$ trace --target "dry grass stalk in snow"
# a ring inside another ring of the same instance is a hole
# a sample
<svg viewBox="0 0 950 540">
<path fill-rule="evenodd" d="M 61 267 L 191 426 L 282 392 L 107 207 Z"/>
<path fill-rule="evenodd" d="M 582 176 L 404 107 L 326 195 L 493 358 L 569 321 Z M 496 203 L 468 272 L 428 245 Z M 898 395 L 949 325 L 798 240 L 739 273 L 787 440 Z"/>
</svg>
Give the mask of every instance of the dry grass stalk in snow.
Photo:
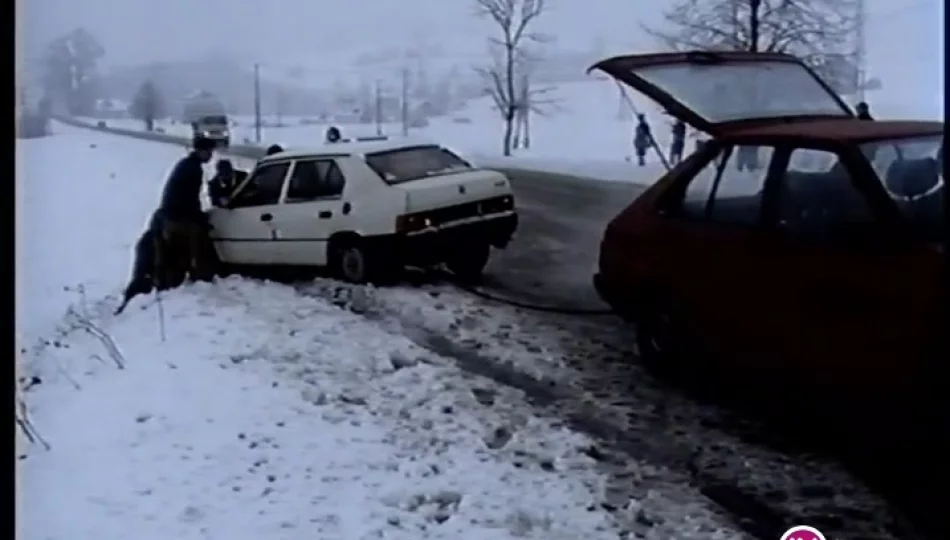
<svg viewBox="0 0 950 540">
<path fill-rule="evenodd" d="M 48 451 L 51 447 L 38 431 L 30 419 L 27 405 L 24 396 L 21 379 L 17 376 L 15 390 L 16 394 L 15 399 L 15 421 L 17 426 L 31 444 L 40 444 Z"/>
</svg>

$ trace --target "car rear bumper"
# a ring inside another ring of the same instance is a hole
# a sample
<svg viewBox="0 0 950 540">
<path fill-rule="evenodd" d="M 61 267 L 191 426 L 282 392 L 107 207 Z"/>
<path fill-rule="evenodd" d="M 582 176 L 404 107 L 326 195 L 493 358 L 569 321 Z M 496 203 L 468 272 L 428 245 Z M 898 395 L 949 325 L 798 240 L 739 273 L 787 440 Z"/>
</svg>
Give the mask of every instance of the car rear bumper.
<svg viewBox="0 0 950 540">
<path fill-rule="evenodd" d="M 446 255 L 456 250 L 478 243 L 486 243 L 498 248 L 506 248 L 518 226 L 518 214 L 513 212 L 499 217 L 475 220 L 401 236 L 397 242 L 399 256 L 407 264 L 415 264 L 426 265 L 444 262 Z"/>
</svg>

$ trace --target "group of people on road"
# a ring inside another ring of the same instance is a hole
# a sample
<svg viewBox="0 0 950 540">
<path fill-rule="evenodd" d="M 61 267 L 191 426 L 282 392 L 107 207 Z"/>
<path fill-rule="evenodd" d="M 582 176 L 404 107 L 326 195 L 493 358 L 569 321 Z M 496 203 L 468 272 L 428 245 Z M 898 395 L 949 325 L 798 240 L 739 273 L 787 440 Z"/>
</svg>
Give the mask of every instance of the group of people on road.
<svg viewBox="0 0 950 540">
<path fill-rule="evenodd" d="M 633 146 L 637 157 L 637 162 L 640 167 L 645 166 L 646 162 L 646 155 L 649 149 L 655 146 L 658 152 L 660 151 L 653 137 L 651 129 L 644 113 L 637 113 L 637 123 L 634 130 Z M 672 125 L 672 139 L 670 145 L 668 160 L 671 165 L 675 165 L 681 161 L 685 147 L 686 129 L 685 123 L 677 119 Z"/>
<path fill-rule="evenodd" d="M 633 145 L 639 166 L 645 166 L 647 152 L 652 147 L 656 147 L 658 153 L 659 147 L 653 137 L 651 128 L 644 113 L 637 113 L 637 123 L 634 129 Z M 685 147 L 685 140 L 687 132 L 685 123 L 679 119 L 672 123 L 672 136 L 668 156 L 669 165 L 676 165 L 682 160 Z M 737 156 L 737 165 L 740 170 L 754 170 L 758 167 L 757 156 L 750 151 L 741 152 Z M 873 120 L 868 103 L 863 101 L 854 106 L 857 118 L 863 120 Z M 697 141 L 697 149 L 701 148 L 701 141 Z"/>
</svg>

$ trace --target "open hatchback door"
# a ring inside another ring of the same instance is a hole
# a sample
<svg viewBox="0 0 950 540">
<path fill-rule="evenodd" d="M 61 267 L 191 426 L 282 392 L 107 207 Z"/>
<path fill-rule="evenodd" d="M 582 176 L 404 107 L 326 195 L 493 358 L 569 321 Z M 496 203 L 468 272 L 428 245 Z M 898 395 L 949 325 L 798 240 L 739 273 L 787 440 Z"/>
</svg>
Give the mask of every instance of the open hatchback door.
<svg viewBox="0 0 950 540">
<path fill-rule="evenodd" d="M 838 94 L 810 68 L 794 56 L 779 53 L 725 52 L 697 51 L 618 56 L 602 60 L 587 70 L 599 70 L 626 84 L 655 101 L 674 117 L 695 128 L 716 138 L 735 128 L 827 118 L 854 118 L 854 114 Z"/>
</svg>

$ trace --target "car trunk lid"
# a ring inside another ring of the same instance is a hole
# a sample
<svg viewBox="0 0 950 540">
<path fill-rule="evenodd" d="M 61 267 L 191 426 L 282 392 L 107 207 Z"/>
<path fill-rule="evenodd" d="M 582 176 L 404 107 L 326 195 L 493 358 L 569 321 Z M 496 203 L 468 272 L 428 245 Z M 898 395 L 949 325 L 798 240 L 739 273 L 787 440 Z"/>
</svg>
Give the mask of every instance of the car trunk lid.
<svg viewBox="0 0 950 540">
<path fill-rule="evenodd" d="M 812 70 L 797 58 L 782 53 L 722 52 L 686 52 L 617 56 L 597 62 L 588 71 L 599 70 L 652 99 L 673 116 L 696 129 L 716 137 L 738 127 L 803 121 L 821 118 L 854 118 L 854 113 L 834 90 Z"/>
<path fill-rule="evenodd" d="M 456 172 L 426 177 L 398 184 L 394 186 L 406 192 L 407 196 L 407 212 L 414 213 L 487 199 L 493 197 L 510 194 L 510 186 L 505 176 L 497 172 L 488 170 L 470 170 L 462 172 Z"/>
</svg>

